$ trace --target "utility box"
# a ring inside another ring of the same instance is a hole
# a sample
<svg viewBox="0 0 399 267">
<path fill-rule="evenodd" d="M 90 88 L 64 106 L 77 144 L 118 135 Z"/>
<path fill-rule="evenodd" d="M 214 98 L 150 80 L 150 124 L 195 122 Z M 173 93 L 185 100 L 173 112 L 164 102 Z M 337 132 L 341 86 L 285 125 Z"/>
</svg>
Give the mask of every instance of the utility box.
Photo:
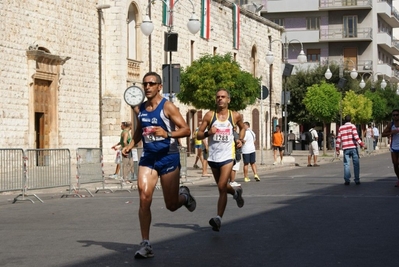
<svg viewBox="0 0 399 267">
<path fill-rule="evenodd" d="M 163 64 L 162 67 L 163 90 L 164 95 L 165 94 L 172 93 L 179 93 L 180 91 L 180 64 L 171 64 L 173 65 L 167 64 Z M 171 90 L 169 89 L 170 87 L 170 68 L 172 71 L 172 83 Z"/>
</svg>

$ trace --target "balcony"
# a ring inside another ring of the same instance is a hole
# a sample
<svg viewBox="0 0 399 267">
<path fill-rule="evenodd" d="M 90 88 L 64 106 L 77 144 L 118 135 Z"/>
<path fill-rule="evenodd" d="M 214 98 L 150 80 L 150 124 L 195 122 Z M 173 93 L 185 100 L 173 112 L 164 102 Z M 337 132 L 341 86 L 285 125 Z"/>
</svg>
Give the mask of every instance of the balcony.
<svg viewBox="0 0 399 267">
<path fill-rule="evenodd" d="M 387 2 L 384 0 L 380 0 L 377 4 L 376 8 L 377 12 L 378 15 L 387 23 L 392 27 L 395 28 L 399 27 L 399 12 L 392 6 Z"/>
<path fill-rule="evenodd" d="M 392 55 L 398 55 L 399 53 L 399 40 L 396 39 L 391 37 L 388 33 L 382 32 L 381 32 L 377 34 L 377 44 L 386 51 Z"/>
<path fill-rule="evenodd" d="M 344 0 L 340 1 L 332 0 L 320 0 L 319 3 L 319 9 L 324 11 L 331 10 L 346 10 L 351 9 L 349 10 L 360 9 L 371 9 L 372 7 L 372 0 Z"/>
<path fill-rule="evenodd" d="M 382 74 L 388 77 L 390 77 L 394 76 L 394 73 L 391 66 L 387 64 L 383 63 L 379 63 L 377 66 L 377 72 Z"/>
<path fill-rule="evenodd" d="M 286 28 L 286 32 L 282 35 L 284 36 L 284 34 L 286 35 L 288 40 L 298 39 L 299 40 L 303 43 L 315 43 L 319 41 L 319 34 L 320 36 L 319 30 L 309 30 L 305 29 L 301 30 L 295 30 Z"/>
<path fill-rule="evenodd" d="M 355 31 L 353 32 L 349 32 L 341 28 L 342 29 L 321 29 L 320 32 L 320 42 L 340 42 L 367 41 L 372 41 L 372 28 L 368 27 L 366 28 L 359 28 Z"/>
<path fill-rule="evenodd" d="M 127 81 L 130 82 L 135 82 L 140 81 L 141 74 L 140 68 L 141 62 L 136 60 L 128 59 L 127 60 Z"/>
</svg>

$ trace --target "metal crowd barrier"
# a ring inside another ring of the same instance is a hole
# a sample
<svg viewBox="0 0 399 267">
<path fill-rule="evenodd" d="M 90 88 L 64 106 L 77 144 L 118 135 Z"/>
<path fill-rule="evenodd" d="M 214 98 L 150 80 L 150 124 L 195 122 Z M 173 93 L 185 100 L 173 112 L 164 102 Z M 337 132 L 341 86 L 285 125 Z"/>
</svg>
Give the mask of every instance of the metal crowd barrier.
<svg viewBox="0 0 399 267">
<path fill-rule="evenodd" d="M 24 151 L 21 149 L 0 149 L 0 192 L 11 191 L 22 191 L 22 193 L 15 197 L 13 203 L 17 201 L 19 197 L 21 197 L 19 200 L 35 202 L 31 199 L 27 197 L 27 191 L 26 182 L 27 178 L 26 171 L 26 157 Z M 33 194 L 39 201 L 43 202 L 40 198 Z"/>
<path fill-rule="evenodd" d="M 102 183 L 102 190 L 108 190 L 112 192 L 112 190 L 105 188 L 105 180 L 103 168 L 103 156 L 101 148 L 78 148 L 76 152 L 77 166 L 76 164 L 77 172 L 76 176 L 77 180 L 77 188 L 75 192 L 79 193 L 79 190 L 84 190 L 92 196 L 94 196 L 89 189 L 80 187 L 84 184 L 93 183 Z"/>
<path fill-rule="evenodd" d="M 0 149 L 0 192 L 10 191 L 21 190 L 23 189 L 24 175 L 24 161 L 25 155 L 23 149 Z"/>
<path fill-rule="evenodd" d="M 71 161 L 69 149 L 29 149 L 25 151 L 26 157 L 26 173 L 27 177 L 26 182 L 26 187 L 29 189 L 42 189 L 58 187 L 69 186 L 69 193 L 70 195 L 72 190 L 71 175 Z"/>
<path fill-rule="evenodd" d="M 187 178 L 187 148 L 185 147 L 180 147 L 179 151 L 180 155 L 180 165 L 181 163 L 180 175 L 181 183 L 192 183 Z M 184 179 L 184 181 L 181 180 Z"/>
<path fill-rule="evenodd" d="M 27 149 L 25 152 L 24 165 L 25 171 L 24 169 L 25 176 L 23 184 L 23 193 L 14 199 L 14 203 L 17 201 L 19 196 L 22 196 L 22 200 L 29 200 L 33 203 L 32 199 L 25 199 L 26 193 L 28 189 L 30 190 L 52 188 L 56 187 L 69 186 L 69 195 L 72 189 L 71 178 L 71 159 L 69 149 Z M 33 194 L 40 202 L 43 202 L 37 195 Z"/>
</svg>

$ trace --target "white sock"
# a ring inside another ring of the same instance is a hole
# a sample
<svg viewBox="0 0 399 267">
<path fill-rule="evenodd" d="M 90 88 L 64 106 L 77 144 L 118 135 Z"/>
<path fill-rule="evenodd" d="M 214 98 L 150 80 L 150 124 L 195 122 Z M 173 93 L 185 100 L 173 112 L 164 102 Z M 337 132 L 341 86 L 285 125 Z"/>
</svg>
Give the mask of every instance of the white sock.
<svg viewBox="0 0 399 267">
<path fill-rule="evenodd" d="M 215 217 L 218 218 L 221 222 L 222 218 L 218 215 Z"/>
</svg>

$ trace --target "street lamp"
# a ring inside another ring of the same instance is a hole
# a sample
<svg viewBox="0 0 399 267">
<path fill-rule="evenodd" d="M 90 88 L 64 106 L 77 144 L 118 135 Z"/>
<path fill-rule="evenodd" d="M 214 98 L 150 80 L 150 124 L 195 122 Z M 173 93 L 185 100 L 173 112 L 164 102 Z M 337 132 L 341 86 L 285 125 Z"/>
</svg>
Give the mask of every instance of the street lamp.
<svg viewBox="0 0 399 267">
<path fill-rule="evenodd" d="M 383 78 L 380 85 L 382 89 L 385 89 L 387 85 L 387 83 L 385 79 L 385 75 L 381 73 L 378 72 L 373 75 L 373 73 L 367 72 L 366 72 L 361 75 L 361 80 L 359 84 L 359 87 L 363 89 L 365 87 L 366 83 L 364 80 L 363 76 L 366 74 L 371 74 L 373 76 L 373 80 L 375 80 L 375 76 L 379 75 L 377 74 L 382 74 L 383 76 Z"/>
<path fill-rule="evenodd" d="M 305 63 L 307 62 L 307 58 L 304 52 L 303 48 L 303 44 L 297 39 L 293 39 L 289 41 L 287 40 L 287 36 L 285 36 L 285 40 L 284 42 L 278 39 L 274 40 L 269 43 L 269 50 L 267 54 L 266 55 L 266 62 L 270 65 L 272 64 L 274 60 L 274 56 L 271 48 L 271 44 L 274 42 L 280 42 L 283 46 L 283 56 L 284 62 L 287 67 L 288 61 L 288 49 L 290 44 L 295 41 L 299 43 L 300 43 L 301 47 L 300 53 L 298 54 L 297 59 L 300 64 Z M 286 95 L 287 89 L 287 78 L 290 74 L 288 75 L 284 75 L 285 80 L 284 93 L 284 135 L 285 143 L 287 144 L 288 129 L 287 122 L 287 114 L 288 116 L 287 109 L 287 93 Z"/>
<path fill-rule="evenodd" d="M 172 5 L 170 3 L 163 0 L 158 0 L 163 2 L 167 7 L 167 11 L 169 15 L 168 31 L 165 35 L 165 41 L 164 39 L 165 45 L 168 41 L 169 36 L 175 36 L 176 48 L 177 52 L 177 33 L 172 34 L 173 30 L 173 9 L 175 5 L 180 1 L 176 0 Z M 148 2 L 146 10 L 146 14 L 140 26 L 141 32 L 146 36 L 150 36 L 154 28 L 154 25 L 150 18 L 149 14 L 149 10 L 150 4 L 154 4 L 155 0 Z M 195 7 L 192 1 L 193 0 L 189 0 L 192 6 L 192 13 L 190 18 L 187 24 L 187 27 L 191 34 L 196 34 L 200 29 L 200 23 L 198 18 L 195 14 Z M 169 99 L 172 103 L 173 99 L 173 89 L 172 91 L 173 82 L 172 77 L 173 79 L 172 70 L 173 72 L 172 59 L 172 50 L 175 50 L 169 47 L 164 50 L 169 52 L 169 81 L 168 85 L 169 95 Z"/>
<path fill-rule="evenodd" d="M 155 2 L 155 0 L 150 2 L 147 6 L 146 10 L 146 14 L 140 26 L 140 28 L 143 34 L 147 36 L 151 35 L 152 32 L 154 28 L 153 22 L 151 20 L 149 16 L 149 8 L 150 4 Z M 200 23 L 198 18 L 195 13 L 195 7 L 192 1 L 193 0 L 189 0 L 193 8 L 191 16 L 187 24 L 187 27 L 190 32 L 190 33 L 195 34 L 200 30 Z M 169 19 L 170 22 L 168 26 L 168 32 L 172 32 L 173 30 L 173 9 L 175 5 L 180 1 L 176 0 L 173 5 L 171 7 L 170 3 L 163 0 L 158 0 L 161 1 L 167 6 L 170 20 Z"/>
<path fill-rule="evenodd" d="M 103 111 L 102 107 L 103 103 L 102 98 L 102 29 L 103 9 L 107 9 L 111 6 L 107 4 L 101 4 L 96 6 L 98 14 L 98 59 L 99 85 L 99 146 L 102 151 L 103 143 L 102 127 L 103 119 L 103 114 L 102 116 Z"/>
<path fill-rule="evenodd" d="M 356 71 L 355 64 L 351 59 L 346 60 L 352 62 L 353 66 L 353 67 L 350 73 L 350 77 L 353 79 L 356 79 L 358 75 L 358 72 Z M 328 64 L 327 69 L 324 75 L 327 80 L 328 80 L 332 77 L 332 73 L 329 67 L 330 60 L 329 62 L 328 60 Z M 343 71 L 341 68 L 343 68 L 343 65 L 341 64 L 339 64 L 340 68 L 340 78 L 342 78 L 343 74 L 342 75 Z"/>
<path fill-rule="evenodd" d="M 343 79 L 343 63 L 341 59 L 341 62 L 336 62 L 339 63 L 339 76 L 340 80 L 338 83 L 338 88 L 339 86 L 342 90 L 346 81 L 347 80 Z M 358 73 L 356 70 L 355 65 L 356 65 L 352 60 L 348 59 L 346 60 L 352 62 L 353 66 L 353 67 L 350 73 L 350 77 L 353 79 L 356 79 L 358 75 Z M 330 61 L 329 59 L 327 69 L 324 76 L 328 80 L 332 78 L 332 73 L 329 67 Z M 342 92 L 341 92 L 340 111 L 340 125 L 342 125 Z M 335 60 L 330 60 L 333 61 Z"/>
</svg>

